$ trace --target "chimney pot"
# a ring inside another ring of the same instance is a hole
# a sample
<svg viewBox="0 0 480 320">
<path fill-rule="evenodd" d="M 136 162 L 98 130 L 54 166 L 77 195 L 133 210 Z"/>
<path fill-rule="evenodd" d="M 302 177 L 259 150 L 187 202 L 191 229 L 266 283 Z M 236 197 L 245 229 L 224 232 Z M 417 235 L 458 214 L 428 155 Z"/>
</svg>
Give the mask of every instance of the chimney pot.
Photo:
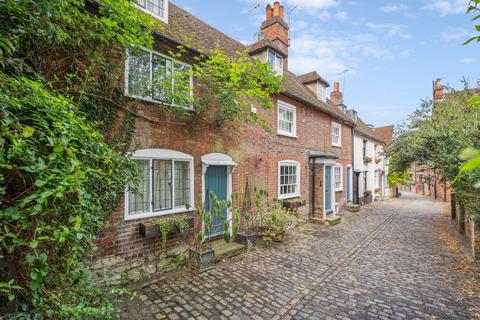
<svg viewBox="0 0 480 320">
<path fill-rule="evenodd" d="M 280 5 L 279 10 L 279 15 L 282 20 L 284 20 L 284 6 L 282 5 Z"/>
<path fill-rule="evenodd" d="M 340 90 L 340 84 L 338 82 L 334 82 L 334 90 L 335 92 L 339 92 Z"/>
<path fill-rule="evenodd" d="M 266 11 L 266 20 L 268 20 L 272 18 L 273 18 L 274 10 L 270 4 L 267 4 Z"/>
<path fill-rule="evenodd" d="M 274 17 L 279 16 L 280 14 L 280 5 L 279 1 L 275 1 L 274 4 Z"/>
</svg>

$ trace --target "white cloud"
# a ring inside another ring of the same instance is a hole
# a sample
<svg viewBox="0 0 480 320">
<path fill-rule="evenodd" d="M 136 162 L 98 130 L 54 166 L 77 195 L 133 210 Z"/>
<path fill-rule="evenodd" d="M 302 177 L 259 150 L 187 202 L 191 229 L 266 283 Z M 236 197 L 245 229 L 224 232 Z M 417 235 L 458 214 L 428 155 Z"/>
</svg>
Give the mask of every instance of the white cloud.
<svg viewBox="0 0 480 320">
<path fill-rule="evenodd" d="M 297 6 L 299 10 L 312 10 L 310 9 L 318 10 L 322 10 L 338 6 L 339 2 L 339 0 L 286 0 L 286 4 L 291 7 Z"/>
<path fill-rule="evenodd" d="M 438 12 L 440 16 L 444 16 L 450 14 L 465 13 L 468 7 L 468 0 L 429 0 L 429 2 L 424 8 L 424 9 L 432 11 Z"/>
<path fill-rule="evenodd" d="M 462 28 L 450 28 L 440 33 L 440 38 L 444 40 L 444 41 L 448 41 L 463 42 L 474 36 L 474 33 L 466 29 Z"/>
<path fill-rule="evenodd" d="M 464 58 L 459 61 L 462 63 L 467 63 L 465 64 L 473 63 L 477 62 L 477 59 L 471 58 Z"/>
<path fill-rule="evenodd" d="M 382 11 L 386 13 L 391 13 L 404 11 L 408 8 L 406 5 L 400 4 L 390 4 L 382 7 L 381 10 Z"/>
<path fill-rule="evenodd" d="M 380 23 L 366 22 L 365 24 L 368 28 L 384 32 L 387 38 L 394 38 L 411 39 L 412 35 L 406 31 L 406 30 L 405 26 L 401 25 L 392 24 L 386 23 Z"/>
</svg>

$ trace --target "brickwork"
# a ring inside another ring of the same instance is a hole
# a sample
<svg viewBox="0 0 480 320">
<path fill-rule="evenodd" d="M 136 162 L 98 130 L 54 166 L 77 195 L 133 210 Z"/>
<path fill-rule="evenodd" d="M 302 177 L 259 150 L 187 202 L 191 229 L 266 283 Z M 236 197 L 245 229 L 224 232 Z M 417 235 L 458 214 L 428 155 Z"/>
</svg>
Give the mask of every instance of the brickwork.
<svg viewBox="0 0 480 320">
<path fill-rule="evenodd" d="M 238 164 L 232 175 L 232 190 L 241 194 L 248 178 L 250 184 L 267 189 L 271 198 L 278 197 L 278 162 L 284 160 L 293 160 L 300 163 L 300 198 L 306 200 L 306 205 L 299 209 L 299 216 L 306 221 L 310 212 L 311 194 L 311 177 L 308 152 L 313 150 L 338 154 L 338 163 L 343 165 L 343 181 L 346 181 L 346 165 L 351 164 L 351 127 L 336 118 L 335 122 L 342 124 L 342 148 L 331 146 L 332 117 L 286 96 L 273 97 L 276 106 L 278 99 L 296 107 L 297 138 L 282 136 L 277 134 L 277 108 L 269 110 L 257 109 L 259 114 L 266 117 L 272 132 L 267 132 L 259 126 L 240 124 L 236 126 L 238 130 L 217 128 L 203 119 L 197 117 L 187 122 L 174 113 L 164 112 L 159 105 L 152 103 L 140 103 L 131 149 L 133 150 L 154 148 L 175 150 L 191 155 L 194 159 L 194 206 L 202 206 L 202 169 L 201 156 L 215 152 L 227 154 Z M 118 207 L 98 236 L 97 244 L 99 248 L 97 258 L 103 259 L 115 257 L 128 260 L 141 259 L 146 256 L 157 256 L 160 251 L 160 237 L 145 239 L 139 235 L 139 222 L 150 226 L 156 218 L 139 219 L 131 221 L 124 221 L 124 204 L 122 200 Z M 193 233 L 191 229 L 186 235 L 169 239 L 169 248 L 192 243 Z M 335 201 L 343 206 L 345 197 L 343 192 L 337 192 Z M 156 51 L 165 52 L 166 46 L 157 44 Z M 316 189 L 321 189 L 318 183 Z"/>
</svg>

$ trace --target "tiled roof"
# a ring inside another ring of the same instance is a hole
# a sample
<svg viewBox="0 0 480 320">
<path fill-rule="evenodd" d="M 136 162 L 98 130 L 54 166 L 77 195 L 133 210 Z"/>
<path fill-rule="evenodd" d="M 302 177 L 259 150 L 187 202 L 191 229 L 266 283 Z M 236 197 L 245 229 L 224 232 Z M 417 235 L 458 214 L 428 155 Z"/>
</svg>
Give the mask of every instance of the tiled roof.
<svg viewBox="0 0 480 320">
<path fill-rule="evenodd" d="M 383 142 L 383 141 L 376 133 L 373 128 L 366 124 L 363 120 L 359 118 L 358 116 L 355 130 L 360 133 L 370 138 L 379 142 Z"/>
<path fill-rule="evenodd" d="M 375 132 L 379 138 L 387 144 L 390 144 L 393 138 L 394 125 L 391 125 L 383 127 L 378 127 L 374 129 Z"/>
<path fill-rule="evenodd" d="M 157 31 L 173 41 L 200 52 L 207 53 L 211 50 L 218 47 L 223 50 L 228 54 L 234 56 L 237 51 L 247 50 L 246 46 L 213 27 L 202 21 L 174 4 L 170 1 L 169 6 L 169 23 L 164 25 L 163 29 Z M 289 71 L 284 73 L 285 81 L 284 86 L 286 90 L 284 94 L 305 103 L 314 108 L 352 124 L 352 119 L 346 114 L 340 111 L 337 107 L 330 103 L 325 103 L 321 101 L 304 85 L 301 82 L 296 75 Z"/>
<path fill-rule="evenodd" d="M 300 82 L 304 84 L 310 83 L 319 80 L 327 87 L 330 87 L 330 84 L 324 79 L 315 71 L 314 71 L 312 72 L 311 72 L 298 76 Z"/>
</svg>

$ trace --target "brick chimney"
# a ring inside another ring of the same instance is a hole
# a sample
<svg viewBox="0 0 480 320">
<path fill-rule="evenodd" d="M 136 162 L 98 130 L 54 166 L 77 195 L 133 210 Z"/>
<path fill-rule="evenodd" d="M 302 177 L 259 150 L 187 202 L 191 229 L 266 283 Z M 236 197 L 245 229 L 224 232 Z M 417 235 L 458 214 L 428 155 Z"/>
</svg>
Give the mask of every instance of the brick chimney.
<svg viewBox="0 0 480 320">
<path fill-rule="evenodd" d="M 441 79 L 436 79 L 434 82 L 434 100 L 439 100 L 443 98 L 444 98 L 444 87 L 441 83 Z"/>
<path fill-rule="evenodd" d="M 267 5 L 266 10 L 266 19 L 261 25 L 260 30 L 265 36 L 272 44 L 272 46 L 282 53 L 288 56 L 289 38 L 289 28 L 287 24 L 284 19 L 284 6 L 278 1 L 274 1 L 273 7 L 269 4 Z M 284 62 L 284 66 L 287 70 L 287 60 L 285 57 Z"/>
<path fill-rule="evenodd" d="M 334 89 L 330 94 L 330 99 L 335 105 L 339 106 L 343 104 L 343 95 L 340 91 L 340 85 L 338 82 L 334 82 Z"/>
</svg>

